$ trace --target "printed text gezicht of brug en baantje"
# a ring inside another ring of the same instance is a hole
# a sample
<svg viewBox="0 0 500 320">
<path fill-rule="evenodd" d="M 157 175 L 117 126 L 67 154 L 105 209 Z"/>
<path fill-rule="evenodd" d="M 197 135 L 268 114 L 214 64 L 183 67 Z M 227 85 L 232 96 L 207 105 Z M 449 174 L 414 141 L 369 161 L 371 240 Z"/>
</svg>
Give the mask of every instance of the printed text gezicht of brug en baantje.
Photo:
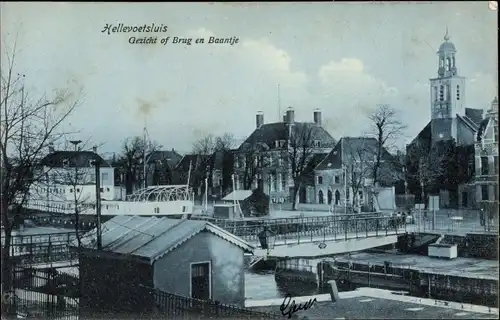
<svg viewBox="0 0 500 320">
<path fill-rule="evenodd" d="M 131 44 L 155 44 L 159 43 L 164 45 L 171 44 L 179 44 L 190 45 L 194 43 L 197 44 L 226 44 L 233 45 L 239 43 L 239 38 L 234 36 L 223 38 L 219 38 L 212 36 L 208 37 L 208 39 L 204 38 L 195 38 L 171 36 L 161 37 L 158 42 L 158 36 L 139 36 L 136 35 L 129 37 L 128 42 Z M 155 23 L 140 25 L 126 25 L 122 23 L 114 24 L 109 24 L 107 22 L 101 32 L 110 35 L 113 33 L 166 33 L 168 30 L 168 26 L 164 24 L 155 24 Z"/>
</svg>

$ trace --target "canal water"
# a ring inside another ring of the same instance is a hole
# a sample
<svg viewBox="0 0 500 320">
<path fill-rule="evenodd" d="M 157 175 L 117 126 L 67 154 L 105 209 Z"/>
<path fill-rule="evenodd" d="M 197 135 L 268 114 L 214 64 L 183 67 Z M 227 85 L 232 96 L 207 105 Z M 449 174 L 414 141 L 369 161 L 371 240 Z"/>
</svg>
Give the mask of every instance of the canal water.
<svg viewBox="0 0 500 320">
<path fill-rule="evenodd" d="M 319 289 L 316 284 L 308 284 L 301 282 L 290 281 L 285 284 L 277 284 L 275 280 L 274 270 L 252 271 L 245 271 L 245 299 L 262 300 L 268 299 L 283 298 L 288 294 L 295 296 L 306 296 L 326 293 L 325 290 Z"/>
</svg>

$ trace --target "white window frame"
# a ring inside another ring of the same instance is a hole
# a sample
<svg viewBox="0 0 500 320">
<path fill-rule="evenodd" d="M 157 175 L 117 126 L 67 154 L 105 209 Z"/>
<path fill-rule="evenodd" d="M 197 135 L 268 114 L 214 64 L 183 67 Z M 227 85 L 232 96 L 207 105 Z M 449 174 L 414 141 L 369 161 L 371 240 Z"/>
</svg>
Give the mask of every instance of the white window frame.
<svg viewBox="0 0 500 320">
<path fill-rule="evenodd" d="M 190 263 L 189 272 L 189 297 L 192 298 L 192 267 L 193 265 L 209 263 L 209 300 L 212 300 L 212 265 L 211 261 L 198 261 L 196 262 L 192 262 Z"/>
</svg>

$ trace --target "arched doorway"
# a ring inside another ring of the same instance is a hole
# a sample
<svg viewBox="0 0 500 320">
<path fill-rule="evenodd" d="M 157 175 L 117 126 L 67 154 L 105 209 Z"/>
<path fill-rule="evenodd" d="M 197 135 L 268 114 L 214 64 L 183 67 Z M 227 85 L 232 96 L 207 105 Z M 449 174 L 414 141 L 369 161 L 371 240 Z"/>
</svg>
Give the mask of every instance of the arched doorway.
<svg viewBox="0 0 500 320">
<path fill-rule="evenodd" d="M 336 189 L 335 196 L 335 204 L 338 205 L 340 204 L 340 192 L 337 190 Z"/>
<path fill-rule="evenodd" d="M 330 205 L 332 204 L 333 196 L 332 191 L 330 190 L 328 190 L 327 197 L 329 206 Z"/>
<path fill-rule="evenodd" d="M 319 204 L 323 204 L 324 202 L 323 196 L 323 192 L 320 190 L 318 194 L 318 200 Z"/>
</svg>

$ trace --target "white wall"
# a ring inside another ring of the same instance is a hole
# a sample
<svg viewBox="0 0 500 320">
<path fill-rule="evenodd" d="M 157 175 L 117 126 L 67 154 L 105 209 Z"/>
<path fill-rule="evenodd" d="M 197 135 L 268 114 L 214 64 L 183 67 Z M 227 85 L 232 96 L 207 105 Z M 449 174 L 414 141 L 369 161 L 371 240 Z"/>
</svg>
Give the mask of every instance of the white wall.
<svg viewBox="0 0 500 320">
<path fill-rule="evenodd" d="M 43 170 L 48 180 L 38 182 L 33 184 L 30 190 L 30 199 L 50 201 L 75 201 L 75 195 L 78 202 L 95 202 L 96 195 L 95 184 L 95 169 L 90 167 L 78 168 L 54 168 L 44 167 Z M 102 167 L 100 171 L 101 199 L 108 200 L 115 200 L 114 179 L 114 169 L 110 167 Z"/>
</svg>

